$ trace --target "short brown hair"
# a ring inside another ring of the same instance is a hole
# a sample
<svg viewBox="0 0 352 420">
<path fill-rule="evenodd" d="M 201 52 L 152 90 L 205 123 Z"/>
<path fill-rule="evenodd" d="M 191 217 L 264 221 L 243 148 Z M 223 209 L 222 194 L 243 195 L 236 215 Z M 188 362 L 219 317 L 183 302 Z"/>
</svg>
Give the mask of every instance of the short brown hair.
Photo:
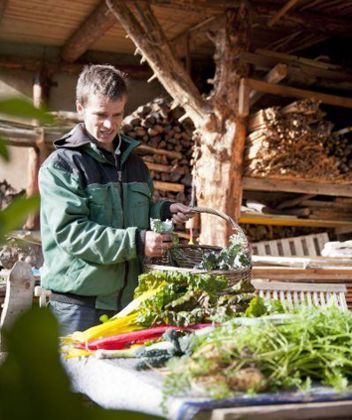
<svg viewBox="0 0 352 420">
<path fill-rule="evenodd" d="M 76 89 L 76 100 L 83 105 L 86 103 L 89 96 L 99 94 L 115 100 L 127 96 L 127 87 L 126 83 L 127 75 L 117 69 L 111 65 L 90 65 L 84 67 L 78 78 Z"/>
</svg>

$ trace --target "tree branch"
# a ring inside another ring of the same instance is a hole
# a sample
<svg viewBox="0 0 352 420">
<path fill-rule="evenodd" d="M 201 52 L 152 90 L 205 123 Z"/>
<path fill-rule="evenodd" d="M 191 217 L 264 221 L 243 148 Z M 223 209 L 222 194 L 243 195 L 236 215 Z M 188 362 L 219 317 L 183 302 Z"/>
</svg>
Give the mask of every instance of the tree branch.
<svg viewBox="0 0 352 420">
<path fill-rule="evenodd" d="M 159 23 L 156 19 L 148 3 L 137 3 L 138 21 L 127 2 L 115 0 L 105 0 L 108 6 L 124 28 L 128 35 L 143 55 L 162 84 L 169 93 L 186 111 L 197 127 L 203 125 L 206 118 L 207 109 L 207 105 L 185 69 L 175 56 L 167 40 Z"/>
</svg>

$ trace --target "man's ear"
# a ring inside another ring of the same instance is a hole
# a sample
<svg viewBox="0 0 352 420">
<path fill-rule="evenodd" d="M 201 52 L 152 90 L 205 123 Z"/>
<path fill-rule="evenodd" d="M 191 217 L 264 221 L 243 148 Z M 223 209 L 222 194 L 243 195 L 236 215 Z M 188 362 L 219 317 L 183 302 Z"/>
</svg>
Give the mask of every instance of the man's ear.
<svg viewBox="0 0 352 420">
<path fill-rule="evenodd" d="M 82 115 L 84 110 L 84 108 L 82 104 L 77 100 L 76 101 L 76 109 L 78 113 Z"/>
</svg>

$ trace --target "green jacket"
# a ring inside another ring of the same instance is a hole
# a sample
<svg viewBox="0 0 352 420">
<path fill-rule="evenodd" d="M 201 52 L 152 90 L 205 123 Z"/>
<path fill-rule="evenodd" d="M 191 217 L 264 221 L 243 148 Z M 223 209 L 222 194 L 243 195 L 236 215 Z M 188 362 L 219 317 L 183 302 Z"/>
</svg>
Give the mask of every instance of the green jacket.
<svg viewBox="0 0 352 420">
<path fill-rule="evenodd" d="M 41 231 L 44 260 L 41 276 L 43 287 L 61 293 L 71 293 L 84 296 L 96 296 L 96 308 L 119 310 L 131 301 L 141 268 L 141 258 L 144 250 L 143 237 L 144 230 L 149 228 L 150 217 L 165 219 L 170 217 L 170 203 L 166 201 L 152 202 L 153 187 L 149 172 L 142 159 L 130 152 L 140 143 L 123 135 L 120 151 L 115 149 L 115 154 L 109 153 L 99 148 L 85 130 L 83 125 L 79 124 L 69 133 L 55 143 L 56 149 L 43 164 L 39 173 L 39 184 L 41 196 Z"/>
</svg>

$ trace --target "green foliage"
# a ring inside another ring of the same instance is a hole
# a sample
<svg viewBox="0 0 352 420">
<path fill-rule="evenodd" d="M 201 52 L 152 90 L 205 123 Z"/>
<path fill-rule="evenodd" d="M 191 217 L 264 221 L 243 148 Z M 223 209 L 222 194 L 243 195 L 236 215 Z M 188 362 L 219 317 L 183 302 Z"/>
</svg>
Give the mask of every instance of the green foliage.
<svg viewBox="0 0 352 420">
<path fill-rule="evenodd" d="M 0 137 L 0 157 L 7 162 L 9 162 L 10 158 L 10 154 L 6 144 L 6 140 L 4 138 Z"/>
<path fill-rule="evenodd" d="M 36 108 L 31 102 L 25 99 L 21 98 L 8 98 L 0 100 L 0 114 L 5 114 L 10 116 L 23 118 L 30 119 L 35 119 L 44 124 L 52 124 L 54 120 L 52 116 L 47 113 L 47 109 L 44 107 L 40 108 Z"/>
<path fill-rule="evenodd" d="M 277 314 L 281 314 L 286 312 L 285 308 L 279 300 L 269 299 L 264 299 L 258 296 L 252 299 L 245 313 L 245 317 L 259 317 L 264 315 Z"/>
<path fill-rule="evenodd" d="M 205 252 L 202 259 L 202 262 L 194 268 L 203 269 L 208 271 L 217 270 L 232 270 L 238 268 L 243 268 L 250 267 L 251 262 L 249 253 L 246 247 L 241 238 L 236 235 L 232 235 L 230 238 L 230 245 L 224 248 L 220 251 Z"/>
<path fill-rule="evenodd" d="M 182 326 L 186 326 L 212 320 L 220 321 L 243 312 L 247 307 L 250 300 L 253 296 L 253 289 L 248 287 L 247 282 L 241 282 L 231 287 L 228 280 L 225 276 L 216 276 L 208 274 L 199 274 L 165 271 L 155 271 L 139 276 L 139 285 L 135 291 L 135 298 L 147 291 L 156 290 L 154 294 L 142 302 L 138 310 L 138 322 L 147 327 L 154 325 L 167 324 Z"/>
<path fill-rule="evenodd" d="M 159 219 L 155 219 L 151 218 L 150 221 L 151 229 L 153 232 L 160 233 L 172 233 L 174 230 L 174 226 L 172 220 L 168 219 L 164 221 L 162 221 Z"/>
<path fill-rule="evenodd" d="M 206 336 L 197 338 L 191 356 L 178 359 L 177 363 L 170 363 L 171 372 L 165 383 L 165 395 L 172 395 L 182 393 L 193 387 L 201 388 L 206 395 L 214 396 L 216 392 L 219 398 L 229 397 L 229 389 L 232 394 L 239 391 L 256 392 L 260 391 L 298 388 L 306 391 L 314 381 L 331 386 L 340 391 L 352 384 L 352 313 L 344 312 L 333 306 L 324 309 L 310 308 L 301 308 L 294 316 L 275 322 L 268 319 L 259 319 L 250 325 L 239 326 L 233 321 L 215 329 Z M 223 388 L 223 393 L 219 392 Z"/>
<path fill-rule="evenodd" d="M 0 419 L 5 420 L 45 420 L 49 418 L 53 420 L 71 420 L 75 419 L 90 420 L 143 419 L 151 419 L 156 417 L 137 413 L 119 411 L 105 410 L 95 406 L 87 406 L 82 404 L 82 399 L 70 391 L 69 381 L 60 362 L 58 351 L 58 324 L 48 309 L 35 308 L 28 311 L 16 321 L 11 331 L 3 331 L 9 353 L 7 358 L 0 366 Z"/>
<path fill-rule="evenodd" d="M 39 196 L 33 196 L 28 198 L 20 197 L 13 201 L 10 205 L 0 212 L 0 238 L 10 231 L 14 229 L 19 227 L 25 220 L 29 213 L 33 212 L 38 208 L 39 204 Z"/>
</svg>

